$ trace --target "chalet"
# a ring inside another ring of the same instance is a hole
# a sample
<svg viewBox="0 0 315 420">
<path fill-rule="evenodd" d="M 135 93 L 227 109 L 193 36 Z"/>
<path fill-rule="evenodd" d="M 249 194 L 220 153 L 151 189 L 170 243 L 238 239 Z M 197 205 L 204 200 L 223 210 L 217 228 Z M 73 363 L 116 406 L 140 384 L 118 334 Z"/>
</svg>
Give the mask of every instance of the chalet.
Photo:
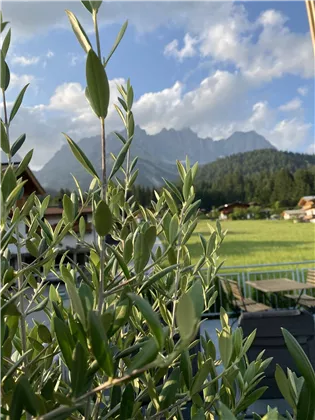
<svg viewBox="0 0 315 420">
<path fill-rule="evenodd" d="M 22 198 L 19 200 L 18 205 L 21 206 L 24 204 L 28 196 L 35 192 L 37 196 L 38 195 L 43 195 L 46 193 L 44 189 L 39 182 L 30 168 L 27 166 L 23 173 L 21 175 L 22 179 L 27 181 L 25 185 L 24 184 L 23 194 Z M 1 170 L 2 174 L 7 170 L 8 164 L 7 162 L 1 164 Z M 20 162 L 15 162 L 13 163 L 14 169 L 18 167 Z"/>
<path fill-rule="evenodd" d="M 297 209 L 293 210 L 286 210 L 281 213 L 283 214 L 281 214 L 284 220 L 293 220 L 302 219 L 304 218 L 306 213 L 305 212 L 303 209 Z"/>
<path fill-rule="evenodd" d="M 220 213 L 220 219 L 223 220 L 227 219 L 229 214 L 230 214 L 236 209 L 243 209 L 247 210 L 250 206 L 250 204 L 244 203 L 237 201 L 232 203 L 221 205 L 218 209 Z"/>
<path fill-rule="evenodd" d="M 304 218 L 306 221 L 310 221 L 314 219 L 315 219 L 315 196 L 305 196 L 301 198 L 298 204 L 301 208 L 305 213 Z"/>
</svg>

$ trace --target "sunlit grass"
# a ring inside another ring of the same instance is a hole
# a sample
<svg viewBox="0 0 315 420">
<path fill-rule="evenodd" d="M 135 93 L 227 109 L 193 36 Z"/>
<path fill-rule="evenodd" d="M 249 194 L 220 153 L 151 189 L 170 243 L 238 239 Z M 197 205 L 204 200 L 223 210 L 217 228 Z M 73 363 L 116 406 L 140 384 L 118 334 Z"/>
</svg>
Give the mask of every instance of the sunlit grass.
<svg viewBox="0 0 315 420">
<path fill-rule="evenodd" d="M 274 263 L 293 262 L 311 260 L 315 260 L 315 224 L 307 223 L 301 223 L 295 224 L 291 221 L 251 220 L 245 221 L 227 221 L 221 222 L 222 230 L 227 230 L 228 232 L 219 252 L 220 259 L 226 260 L 224 266 L 231 266 Z M 209 234 L 208 223 L 215 225 L 213 221 L 201 220 L 193 236 L 189 242 L 189 247 L 194 263 L 200 256 L 199 232 L 207 237 Z"/>
</svg>

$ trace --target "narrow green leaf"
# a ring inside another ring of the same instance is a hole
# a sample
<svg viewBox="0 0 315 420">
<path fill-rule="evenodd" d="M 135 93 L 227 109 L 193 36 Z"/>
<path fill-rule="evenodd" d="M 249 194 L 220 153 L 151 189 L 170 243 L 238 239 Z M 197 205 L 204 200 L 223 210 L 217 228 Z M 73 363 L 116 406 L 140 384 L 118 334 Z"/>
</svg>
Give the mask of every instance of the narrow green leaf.
<svg viewBox="0 0 315 420">
<path fill-rule="evenodd" d="M 239 404 L 235 410 L 235 414 L 238 414 L 242 412 L 248 408 L 250 406 L 260 399 L 265 392 L 268 388 L 266 385 L 265 387 L 261 387 L 257 389 L 256 388 L 253 392 L 246 396 L 246 397 L 241 404 Z"/>
<path fill-rule="evenodd" d="M 86 78 L 89 98 L 91 107 L 96 115 L 100 118 L 104 118 L 107 116 L 110 94 L 109 84 L 105 70 L 101 62 L 98 57 L 91 48 L 88 53 L 86 64 Z"/>
<path fill-rule="evenodd" d="M 205 415 L 204 410 L 203 408 L 200 408 L 192 415 L 191 420 L 206 420 L 206 419 Z"/>
<path fill-rule="evenodd" d="M 123 164 L 124 161 L 127 153 L 130 147 L 132 139 L 129 139 L 124 145 L 120 151 L 112 168 L 109 178 L 110 179 L 113 177 Z"/>
<path fill-rule="evenodd" d="M 71 384 L 73 396 L 78 398 L 85 389 L 86 383 L 86 376 L 88 369 L 87 359 L 84 348 L 78 341 L 74 350 L 73 355 L 73 366 L 75 367 L 71 372 Z"/>
<path fill-rule="evenodd" d="M 16 186 L 16 179 L 14 171 L 12 168 L 12 166 L 8 166 L 3 176 L 2 175 L 1 190 L 3 195 L 3 199 L 5 202 L 12 191 L 13 191 Z"/>
<path fill-rule="evenodd" d="M 90 3 L 92 10 L 96 12 L 97 13 L 102 3 L 102 1 L 94 1 L 90 0 Z"/>
<path fill-rule="evenodd" d="M 91 6 L 90 1 L 81 1 L 81 2 L 85 7 L 92 15 L 93 11 L 93 10 Z"/>
<path fill-rule="evenodd" d="M 21 148 L 24 143 L 26 138 L 26 134 L 22 134 L 13 144 L 11 148 L 11 156 L 13 157 L 18 151 Z"/>
<path fill-rule="evenodd" d="M 51 334 L 49 330 L 45 325 L 42 324 L 38 326 L 38 335 L 42 342 L 47 343 L 51 343 L 52 341 L 52 339 Z"/>
<path fill-rule="evenodd" d="M 105 66 L 107 65 L 110 59 L 120 43 L 123 37 L 128 25 L 128 21 L 126 21 L 122 26 L 122 27 L 119 32 L 117 36 L 113 46 L 105 62 Z"/>
<path fill-rule="evenodd" d="M 140 290 L 141 291 L 143 291 L 147 289 L 152 286 L 155 282 L 162 278 L 169 273 L 174 270 L 175 270 L 178 265 L 177 264 L 166 267 L 149 278 L 143 285 Z"/>
<path fill-rule="evenodd" d="M 132 418 L 133 410 L 135 399 L 135 397 L 133 387 L 131 383 L 126 386 L 126 387 L 123 392 L 120 407 L 120 420 L 127 420 Z"/>
<path fill-rule="evenodd" d="M 179 219 L 177 215 L 178 214 L 174 214 L 170 222 L 169 229 L 169 241 L 171 245 L 173 245 L 179 233 Z"/>
<path fill-rule="evenodd" d="M 147 243 L 145 235 L 142 233 L 138 233 L 134 242 L 134 267 L 137 274 L 141 272 L 146 266 L 150 258 L 150 252 L 149 247 Z"/>
<path fill-rule="evenodd" d="M 98 204 L 95 211 L 93 223 L 94 223 L 96 231 L 100 236 L 106 236 L 110 231 L 112 227 L 113 221 L 111 212 L 108 205 L 104 202 L 106 201 L 101 200 Z"/>
<path fill-rule="evenodd" d="M 229 408 L 222 403 L 220 405 L 220 415 L 219 419 L 222 420 L 237 420 L 235 416 L 233 414 L 229 409 Z"/>
<path fill-rule="evenodd" d="M 29 164 L 32 158 L 33 154 L 33 149 L 32 149 L 24 156 L 23 160 L 20 163 L 16 171 L 16 175 L 17 177 L 23 174 L 23 173 Z"/>
<path fill-rule="evenodd" d="M 5 57 L 3 52 L 1 49 L 0 60 L 0 88 L 4 90 L 5 92 L 8 87 L 10 82 L 10 71 L 8 66 L 5 60 Z"/>
<path fill-rule="evenodd" d="M 210 373 L 212 359 L 208 359 L 201 365 L 193 380 L 193 382 L 190 391 L 191 395 L 193 395 L 197 393 L 201 390 L 204 383 Z"/>
<path fill-rule="evenodd" d="M 277 385 L 282 395 L 292 408 L 293 408 L 297 407 L 293 399 L 290 389 L 289 381 L 284 372 L 282 368 L 277 364 L 276 366 L 275 377 Z"/>
<path fill-rule="evenodd" d="M 2 119 L 1 120 L 1 149 L 7 154 L 11 153 L 10 152 L 10 146 L 9 141 L 8 139 L 6 130 L 5 125 Z"/>
<path fill-rule="evenodd" d="M 184 180 L 183 191 L 183 196 L 185 200 L 186 201 L 187 201 L 190 195 L 190 191 L 192 184 L 192 177 L 191 170 L 188 170 L 187 174 L 186 175 Z"/>
<path fill-rule="evenodd" d="M 172 371 L 172 372 L 164 384 L 160 394 L 159 397 L 159 402 L 161 410 L 163 410 L 170 406 L 175 402 L 176 398 L 176 394 L 179 387 L 180 371 L 179 366 Z"/>
<path fill-rule="evenodd" d="M 57 317 L 54 317 L 52 321 L 53 325 L 53 328 L 55 332 L 58 343 L 66 364 L 71 371 L 72 369 L 72 356 L 73 346 L 74 348 L 72 337 L 70 331 L 68 327 L 62 320 Z"/>
<path fill-rule="evenodd" d="M 153 336 L 142 345 L 142 348 L 137 354 L 131 361 L 131 365 L 129 367 L 129 371 L 131 372 L 137 369 L 139 369 L 153 362 L 156 358 L 158 354 L 159 350 L 159 348 L 156 340 Z"/>
<path fill-rule="evenodd" d="M 2 33 L 6 27 L 9 22 L 2 22 L 0 26 L 0 33 Z"/>
<path fill-rule="evenodd" d="M 114 320 L 108 332 L 108 336 L 111 336 L 127 322 L 131 308 L 131 306 L 130 299 L 126 298 L 118 302 L 117 306 L 115 307 Z"/>
<path fill-rule="evenodd" d="M 1 380 L 3 383 L 14 374 L 19 367 L 28 356 L 33 350 L 34 349 L 29 349 L 13 364 L 2 378 Z"/>
<path fill-rule="evenodd" d="M 300 373 L 304 378 L 307 385 L 315 396 L 315 375 L 314 370 L 307 356 L 300 345 L 290 332 L 283 328 L 282 327 L 282 331 L 286 345 L 289 351 L 297 366 Z"/>
<path fill-rule="evenodd" d="M 131 277 L 128 267 L 124 260 L 123 256 L 120 254 L 118 250 L 111 246 L 107 245 L 109 249 L 113 252 L 117 260 L 119 265 L 123 271 L 127 279 L 130 279 Z"/>
<path fill-rule="evenodd" d="M 146 321 L 152 333 L 156 339 L 159 346 L 162 350 L 164 343 L 164 335 L 162 325 L 158 315 L 152 308 L 148 301 L 141 297 L 133 293 L 128 293 L 128 295 L 134 302 Z"/>
<path fill-rule="evenodd" d="M 191 340 L 195 332 L 197 323 L 197 319 L 194 304 L 190 296 L 186 292 L 180 298 L 176 308 L 176 320 L 180 335 L 183 341 L 187 341 Z"/>
<path fill-rule="evenodd" d="M 229 365 L 233 350 L 233 342 L 232 337 L 224 328 L 220 333 L 219 337 L 218 337 L 220 353 L 223 365 L 227 368 Z"/>
<path fill-rule="evenodd" d="M 79 21 L 76 17 L 71 11 L 67 10 L 65 11 L 68 17 L 73 30 L 80 44 L 86 53 L 90 52 L 89 51 L 92 47 L 88 37 L 84 30 Z"/>
<path fill-rule="evenodd" d="M 86 224 L 83 216 L 81 216 L 79 220 L 79 231 L 81 239 L 84 240 L 86 229 Z"/>
<path fill-rule="evenodd" d="M 109 377 L 113 377 L 114 373 L 114 367 L 112 355 L 108 344 L 108 340 L 101 320 L 95 312 L 91 311 L 89 314 L 89 320 L 91 339 L 92 350 L 95 357 L 98 363 Z"/>
<path fill-rule="evenodd" d="M 305 381 L 302 387 L 299 398 L 297 406 L 296 420 L 314 420 L 315 416 L 315 403 L 314 394 L 311 388 L 312 387 L 309 387 L 307 382 Z"/>
<path fill-rule="evenodd" d="M 49 299 L 46 297 L 36 305 L 32 307 L 27 311 L 26 315 L 28 315 L 32 313 L 37 312 L 44 310 L 47 305 Z"/>
<path fill-rule="evenodd" d="M 34 416 L 36 416 L 38 408 L 38 402 L 35 394 L 27 378 L 23 374 L 19 379 L 16 386 L 13 398 L 11 405 L 17 404 L 19 407 L 20 403 L 16 399 L 21 398 L 23 406 L 25 407 L 26 411 Z M 9 419 L 14 418 L 13 416 L 11 417 L 12 412 Z M 17 419 L 19 417 L 14 417 Z"/>
<path fill-rule="evenodd" d="M 84 328 L 85 326 L 86 328 L 86 321 L 84 309 L 75 284 L 72 282 L 66 281 L 66 288 L 71 302 L 72 310 L 73 308 L 73 313 L 77 315 L 81 322 Z"/>
<path fill-rule="evenodd" d="M 74 219 L 74 211 L 73 204 L 69 196 L 65 194 L 64 193 L 63 200 L 63 207 L 64 213 L 66 220 L 67 223 L 72 223 L 72 222 Z"/>
<path fill-rule="evenodd" d="M 12 108 L 10 113 L 9 122 L 11 122 L 18 111 L 20 107 L 23 100 L 24 95 L 27 88 L 28 88 L 29 84 L 25 85 L 19 94 Z"/>
<path fill-rule="evenodd" d="M 188 351 L 187 349 L 182 352 L 181 356 L 180 365 L 181 372 L 182 372 L 187 389 L 190 389 L 192 383 L 192 379 L 193 377 L 191 359 L 190 360 L 189 349 Z"/>
<path fill-rule="evenodd" d="M 63 133 L 67 140 L 72 152 L 76 158 L 87 171 L 88 172 L 94 177 L 98 179 L 98 175 L 93 166 L 87 157 L 77 144 L 68 136 L 64 133 Z"/>
<path fill-rule="evenodd" d="M 203 288 L 200 279 L 197 279 L 194 283 L 192 287 L 188 290 L 187 294 L 190 296 L 191 300 L 193 303 L 195 311 L 195 313 L 198 319 L 202 317 L 201 316 L 204 310 L 204 305 Z"/>
<path fill-rule="evenodd" d="M 7 33 L 4 40 L 3 39 L 2 50 L 5 59 L 8 51 L 11 39 L 11 28 L 10 28 Z"/>
<path fill-rule="evenodd" d="M 164 189 L 164 195 L 167 205 L 169 208 L 172 214 L 177 214 L 178 208 L 177 210 L 177 206 L 172 196 L 168 190 Z"/>
</svg>

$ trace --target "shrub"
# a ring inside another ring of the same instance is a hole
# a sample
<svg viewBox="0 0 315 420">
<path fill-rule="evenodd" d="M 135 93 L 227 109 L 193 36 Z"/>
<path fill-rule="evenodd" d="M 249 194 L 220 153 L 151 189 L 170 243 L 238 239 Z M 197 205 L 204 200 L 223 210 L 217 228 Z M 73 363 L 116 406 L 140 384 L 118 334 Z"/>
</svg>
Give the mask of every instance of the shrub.
<svg viewBox="0 0 315 420">
<path fill-rule="evenodd" d="M 24 142 L 25 136 L 12 143 L 9 134 L 10 125 L 21 105 L 27 86 L 20 93 L 9 115 L 5 100 L 10 78 L 10 71 L 5 60 L 10 41 L 10 31 L 4 39 L 1 56 L 1 89 L 3 94 L 5 115 L 1 125 L 1 147 L 8 157 L 9 164 L 1 179 L 1 270 L 2 415 L 15 419 L 35 417 L 42 419 L 141 419 L 182 418 L 182 410 L 190 402 L 192 419 L 209 419 L 216 415 L 226 419 L 226 413 L 241 418 L 249 405 L 262 395 L 264 388 L 256 389 L 270 360 L 257 359 L 254 365 L 247 360 L 246 353 L 255 335 L 243 339 L 241 329 L 231 330 L 227 314 L 221 308 L 221 330 L 217 331 L 220 353 L 216 353 L 215 347 L 209 336 L 198 338 L 202 313 L 209 310 L 217 297 L 213 284 L 219 268 L 217 253 L 225 235 L 218 222 L 207 238 L 200 235 L 202 250 L 199 261 L 193 265 L 186 245 L 197 225 L 197 212 L 200 202 L 196 202 L 193 184 L 198 166 L 176 162 L 181 181 L 180 188 L 169 182 L 156 198 L 152 210 L 139 207 L 143 219 L 139 221 L 135 199 L 129 194 L 137 177 L 136 159 L 131 161 L 130 150 L 134 134 L 133 91 L 130 81 L 117 87 L 120 96 L 115 107 L 123 122 L 126 134 L 115 133 L 122 146 L 109 175 L 106 166 L 105 124 L 108 108 L 110 91 L 106 71 L 109 61 L 125 32 L 127 23 L 123 25 L 107 58 L 103 59 L 97 21 L 101 2 L 83 1 L 84 6 L 91 15 L 95 27 L 96 51 L 76 17 L 67 11 L 74 32 L 86 54 L 86 95 L 99 123 L 101 136 L 102 174 L 98 173 L 73 139 L 64 134 L 75 157 L 91 176 L 91 186 L 85 193 L 76 180 L 77 194 L 63 195 L 63 212 L 61 221 L 53 228 L 44 216 L 50 197 L 41 202 L 33 193 L 22 206 L 18 200 L 23 194 L 23 172 L 31 160 L 33 150 L 27 153 L 18 167 L 12 164 L 12 158 Z M 55 263 L 61 241 L 69 234 L 90 250 L 84 271 L 64 253 L 57 268 Z M 81 212 L 89 204 L 93 209 L 93 221 L 98 240 L 91 244 L 84 242 L 85 224 Z M 70 304 L 66 306 L 56 287 L 45 282 L 52 272 L 65 283 Z M 45 313 L 48 322 L 29 321 L 30 315 L 39 311 Z M 24 263 L 22 251 L 25 246 L 34 259 L 30 264 Z M 12 265 L 9 246 L 16 248 L 17 266 Z M 105 239 L 109 233 L 116 242 L 110 246 Z M 163 245 L 152 251 L 158 237 Z M 203 352 L 194 351 L 200 341 Z M 28 227 L 26 234 L 20 231 L 23 225 Z M 1 31 L 7 24 L 2 21 Z"/>
</svg>

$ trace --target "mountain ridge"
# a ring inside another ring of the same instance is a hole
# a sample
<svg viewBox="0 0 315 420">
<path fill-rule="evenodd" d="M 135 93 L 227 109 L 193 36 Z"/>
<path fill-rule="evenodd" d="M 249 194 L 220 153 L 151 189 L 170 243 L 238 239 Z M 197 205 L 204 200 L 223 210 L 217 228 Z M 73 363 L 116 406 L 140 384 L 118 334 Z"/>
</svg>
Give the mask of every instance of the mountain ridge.
<svg viewBox="0 0 315 420">
<path fill-rule="evenodd" d="M 164 129 L 154 135 L 149 135 L 140 127 L 136 125 L 134 138 L 131 148 L 131 157 L 138 156 L 139 176 L 137 182 L 144 186 L 159 186 L 163 184 L 162 177 L 172 180 L 177 179 L 176 160 L 184 161 L 187 155 L 192 163 L 197 161 L 202 165 L 213 161 L 222 156 L 228 156 L 235 153 L 261 149 L 276 149 L 269 141 L 254 131 L 242 132 L 235 132 L 226 139 L 216 141 L 210 138 L 201 138 L 189 128 L 177 131 L 173 129 Z M 89 187 L 91 179 L 73 156 L 68 146 L 64 145 L 36 174 L 39 180 L 46 189 L 74 188 L 74 183 L 71 173 L 78 179 L 84 189 Z M 80 139 L 77 143 L 99 172 L 101 167 L 100 148 L 100 136 L 92 136 Z M 113 132 L 107 136 L 107 156 L 111 153 L 117 155 L 121 147 L 121 143 Z M 107 157 L 107 167 L 112 167 L 112 159 Z"/>
</svg>

